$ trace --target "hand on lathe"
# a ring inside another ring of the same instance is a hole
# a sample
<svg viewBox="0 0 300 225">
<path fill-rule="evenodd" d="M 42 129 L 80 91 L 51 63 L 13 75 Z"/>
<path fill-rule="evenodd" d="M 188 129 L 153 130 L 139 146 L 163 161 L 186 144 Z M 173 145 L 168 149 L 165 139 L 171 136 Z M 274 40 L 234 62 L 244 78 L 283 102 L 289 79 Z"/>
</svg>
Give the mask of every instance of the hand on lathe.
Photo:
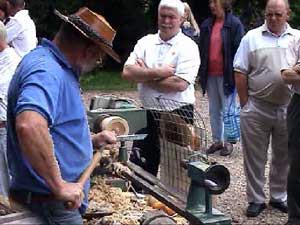
<svg viewBox="0 0 300 225">
<path fill-rule="evenodd" d="M 96 134 L 93 134 L 92 139 L 93 144 L 96 148 L 100 146 L 107 145 L 111 145 L 116 144 L 117 140 L 116 135 L 117 134 L 113 131 L 104 130 Z"/>
</svg>

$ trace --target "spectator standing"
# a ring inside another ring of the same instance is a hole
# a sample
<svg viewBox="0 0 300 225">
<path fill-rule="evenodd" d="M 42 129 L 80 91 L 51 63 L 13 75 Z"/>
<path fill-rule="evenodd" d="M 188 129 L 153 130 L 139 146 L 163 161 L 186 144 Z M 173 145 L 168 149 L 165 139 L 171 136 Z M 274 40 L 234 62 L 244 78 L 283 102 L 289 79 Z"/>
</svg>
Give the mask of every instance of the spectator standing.
<svg viewBox="0 0 300 225">
<path fill-rule="evenodd" d="M 224 138 L 224 127 L 223 116 L 226 104 L 229 98 L 232 99 L 235 92 L 235 87 L 233 65 L 233 59 L 244 33 L 244 27 L 238 18 L 231 13 L 231 2 L 228 0 L 209 0 L 209 6 L 212 16 L 206 19 L 200 26 L 201 33 L 199 47 L 200 48 L 201 64 L 199 73 L 200 77 L 200 82 L 202 89 L 204 95 L 207 92 L 209 104 L 209 112 L 212 134 L 213 143 L 207 151 L 208 154 L 212 154 L 220 150 L 220 155 L 225 156 L 230 155 L 233 150 L 233 145 Z M 235 107 L 235 97 L 232 103 L 232 107 Z"/>
<path fill-rule="evenodd" d="M 191 38 L 197 43 L 199 42 L 200 29 L 195 19 L 191 9 L 188 3 L 184 2 L 184 21 L 181 27 L 182 32 L 186 35 Z"/>
<path fill-rule="evenodd" d="M 291 54 L 286 55 L 286 64 L 282 68 L 282 78 L 287 84 L 291 84 L 294 93 L 288 107 L 287 114 L 288 140 L 289 169 L 287 184 L 287 193 L 288 215 L 288 221 L 287 225 L 300 225 L 300 196 L 299 192 L 300 176 L 300 153 L 299 151 L 300 147 L 299 143 L 300 123 L 300 82 L 300 37 L 299 41 L 295 43 L 295 47 L 292 49 Z M 298 61 L 296 65 L 295 66 L 295 61 Z"/>
<path fill-rule="evenodd" d="M 268 156 L 268 148 L 271 139 L 271 157 L 269 177 L 270 205 L 271 206 L 285 213 L 287 212 L 287 200 L 286 186 L 288 167 L 288 144 L 286 118 L 286 111 L 291 95 L 290 89 L 283 81 L 280 74 L 281 68 L 285 63 L 284 58 L 288 49 L 298 38 L 299 31 L 291 28 L 287 22 L 290 14 L 290 8 L 287 0 L 268 0 L 265 10 L 265 23 L 261 26 L 248 32 L 242 40 L 235 57 L 234 66 L 236 72 L 235 77 L 240 103 L 242 108 L 240 113 L 242 143 L 244 162 L 245 175 L 247 184 L 246 188 L 247 192 L 248 207 L 246 213 L 247 217 L 256 217 L 266 208 L 264 191 L 265 177 L 265 168 Z"/>
<path fill-rule="evenodd" d="M 97 147 L 106 143 L 113 144 L 117 141 L 113 132 L 103 131 L 92 136 L 90 134 L 85 108 L 82 100 L 79 79 L 81 75 L 94 69 L 99 61 L 107 54 L 120 61 L 119 57 L 112 49 L 112 42 L 115 36 L 115 32 L 104 17 L 95 13 L 84 7 L 74 14 L 65 16 L 56 11 L 56 13 L 64 22 L 52 42 L 44 38 L 39 46 L 23 57 L 10 84 L 8 94 L 7 120 L 8 144 L 8 159 L 10 172 L 12 177 L 10 185 L 10 198 L 32 211 L 41 217 L 45 224 L 83 224 L 81 214 L 86 210 L 89 182 L 83 185 L 76 182 L 82 173 L 91 162 L 92 154 L 92 146 Z M 70 202 L 70 207 L 66 210 L 65 203 Z"/>
<path fill-rule="evenodd" d="M 140 39 L 135 46 L 133 51 L 125 63 L 122 76 L 124 79 L 138 83 L 138 89 L 140 98 L 145 106 L 151 104 L 146 100 L 157 101 L 161 98 L 168 99 L 172 101 L 181 102 L 182 107 L 173 110 L 183 110 L 192 115 L 195 100 L 194 85 L 200 63 L 198 47 L 195 42 L 181 32 L 180 26 L 183 22 L 184 6 L 180 0 L 161 0 L 158 9 L 158 25 L 159 31 L 155 34 L 150 34 Z M 146 160 L 146 164 L 144 168 L 153 175 L 157 175 L 160 159 L 160 151 L 158 141 L 158 132 L 156 123 L 151 112 L 147 112 L 148 135 L 143 142 L 143 146 L 141 150 Z"/>
<path fill-rule="evenodd" d="M 7 143 L 6 120 L 7 96 L 7 92 L 10 81 L 21 58 L 16 54 L 15 50 L 7 45 L 7 35 L 6 30 L 4 24 L 0 21 L 0 200 L 8 201 L 9 178 L 7 156 L 6 154 L 7 150 Z"/>
<path fill-rule="evenodd" d="M 8 42 L 10 46 L 14 48 L 17 53 L 21 58 L 31 50 L 36 47 L 37 44 L 36 29 L 35 25 L 32 19 L 30 18 L 28 10 L 25 10 L 25 4 L 24 0 L 6 0 L 7 7 L 6 8 L 8 16 L 9 14 L 9 19 L 6 25 L 7 32 L 8 36 Z"/>
</svg>

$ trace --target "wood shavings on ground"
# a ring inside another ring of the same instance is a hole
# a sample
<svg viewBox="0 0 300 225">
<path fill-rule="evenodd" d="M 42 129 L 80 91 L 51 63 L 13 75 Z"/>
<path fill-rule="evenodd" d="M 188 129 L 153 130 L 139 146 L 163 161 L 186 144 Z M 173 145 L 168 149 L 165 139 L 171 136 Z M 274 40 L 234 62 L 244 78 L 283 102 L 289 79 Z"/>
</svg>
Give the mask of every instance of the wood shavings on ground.
<svg viewBox="0 0 300 225">
<path fill-rule="evenodd" d="M 98 176 L 93 178 L 93 185 L 89 193 L 89 207 L 86 213 L 92 212 L 96 212 L 97 210 L 101 210 L 112 211 L 114 214 L 100 218 L 93 219 L 89 221 L 85 221 L 84 225 L 90 225 L 94 224 L 101 225 L 127 225 L 140 224 L 139 220 L 143 215 L 147 211 L 156 210 L 147 205 L 147 197 L 139 198 L 132 192 L 125 191 L 123 192 L 121 188 L 113 187 L 105 183 L 105 178 Z M 188 224 L 186 220 L 179 216 L 172 217 L 176 220 L 177 224 Z"/>
</svg>

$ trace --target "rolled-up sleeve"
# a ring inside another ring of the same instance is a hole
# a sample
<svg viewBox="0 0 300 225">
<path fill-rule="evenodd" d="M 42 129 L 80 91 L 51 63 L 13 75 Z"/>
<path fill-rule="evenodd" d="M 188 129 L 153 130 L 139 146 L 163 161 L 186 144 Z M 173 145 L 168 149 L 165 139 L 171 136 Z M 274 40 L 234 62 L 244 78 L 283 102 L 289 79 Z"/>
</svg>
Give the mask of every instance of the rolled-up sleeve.
<svg viewBox="0 0 300 225">
<path fill-rule="evenodd" d="M 195 43 L 185 46 L 185 49 L 181 51 L 180 55 L 178 56 L 178 60 L 175 75 L 181 78 L 191 84 L 194 84 L 197 76 L 200 64 L 200 57 L 199 50 L 196 44 L 195 45 L 193 44 Z"/>
<path fill-rule="evenodd" d="M 144 47 L 146 43 L 145 44 L 144 38 L 141 38 L 136 44 L 133 51 L 130 54 L 124 65 L 124 66 L 133 65 L 136 63 L 137 59 L 141 59 L 145 60 L 144 51 L 145 53 L 145 47 Z"/>
<path fill-rule="evenodd" d="M 9 22 L 5 25 L 7 33 L 7 42 L 9 43 L 16 38 L 17 38 L 20 33 L 24 31 L 23 30 L 21 24 L 16 20 L 12 18 Z"/>
</svg>

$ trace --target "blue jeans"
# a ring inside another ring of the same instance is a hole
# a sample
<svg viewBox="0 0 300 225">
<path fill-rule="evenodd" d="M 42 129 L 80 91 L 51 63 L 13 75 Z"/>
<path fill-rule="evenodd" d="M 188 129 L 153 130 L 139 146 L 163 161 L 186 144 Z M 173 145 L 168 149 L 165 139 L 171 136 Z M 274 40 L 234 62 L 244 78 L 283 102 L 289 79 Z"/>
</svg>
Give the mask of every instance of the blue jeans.
<svg viewBox="0 0 300 225">
<path fill-rule="evenodd" d="M 48 201 L 50 202 L 32 203 L 26 205 L 31 211 L 39 216 L 46 223 L 44 224 L 55 225 L 82 225 L 83 223 L 82 217 L 78 209 L 76 210 L 66 210 L 64 205 L 63 202 L 59 201 Z"/>
<path fill-rule="evenodd" d="M 210 76 L 209 74 L 207 84 L 207 91 L 209 106 L 209 112 L 211 128 L 213 142 L 225 142 L 228 140 L 224 140 L 224 132 L 223 113 L 228 102 L 228 101 L 232 99 L 228 97 L 230 96 L 225 96 L 224 92 L 223 83 L 223 76 Z M 231 106 L 235 107 L 236 103 L 235 98 Z"/>
</svg>

